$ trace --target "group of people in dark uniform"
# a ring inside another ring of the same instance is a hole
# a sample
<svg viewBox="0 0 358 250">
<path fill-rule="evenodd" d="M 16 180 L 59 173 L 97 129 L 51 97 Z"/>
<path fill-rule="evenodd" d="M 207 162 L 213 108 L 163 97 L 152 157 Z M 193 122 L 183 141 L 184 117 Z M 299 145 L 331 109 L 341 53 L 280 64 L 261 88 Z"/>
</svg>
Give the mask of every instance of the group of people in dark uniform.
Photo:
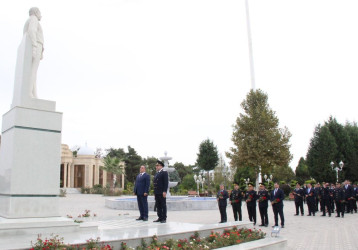
<svg viewBox="0 0 358 250">
<path fill-rule="evenodd" d="M 296 185 L 296 187 L 293 192 L 295 203 L 296 208 L 296 212 L 295 216 L 298 216 L 300 212 L 303 217 L 304 213 L 304 208 L 303 204 L 306 203 L 308 208 L 308 216 L 315 216 L 316 212 L 321 211 L 324 217 L 328 212 L 328 217 L 336 211 L 337 214 L 336 217 L 344 217 L 344 213 L 357 213 L 357 209 L 358 189 L 356 183 L 352 186 L 349 180 L 345 180 L 343 184 L 337 182 L 336 184 L 322 183 L 322 187 L 319 182 L 313 187 L 311 183 L 306 184 L 303 188 L 298 182 Z"/>
<path fill-rule="evenodd" d="M 263 226 L 267 227 L 269 225 L 268 214 L 268 207 L 270 202 L 272 206 L 274 214 L 275 225 L 273 227 L 278 225 L 278 217 L 280 217 L 281 225 L 282 229 L 284 226 L 284 220 L 283 207 L 284 193 L 282 189 L 280 189 L 278 183 L 275 183 L 274 188 L 270 193 L 265 187 L 265 183 L 260 183 L 260 190 L 256 192 L 252 183 L 249 183 L 246 192 L 241 191 L 238 184 L 234 182 L 234 188 L 230 194 L 224 189 L 224 185 L 220 185 L 220 189 L 217 195 L 218 204 L 221 216 L 221 221 L 218 223 L 223 223 L 227 222 L 227 213 L 226 215 L 227 198 L 232 207 L 235 221 L 242 221 L 242 212 L 241 208 L 242 204 L 242 201 L 246 202 L 249 219 L 251 221 L 256 225 L 256 208 L 258 203 L 261 220 L 261 224 L 258 226 Z"/>
<path fill-rule="evenodd" d="M 322 183 L 322 187 L 318 182 L 314 187 L 311 183 L 305 184 L 302 188 L 299 182 L 296 187 L 292 192 L 294 199 L 296 210 L 295 216 L 304 215 L 304 203 L 306 203 L 308 208 L 308 212 L 307 216 L 314 216 L 320 210 L 323 216 L 330 216 L 336 211 L 336 217 L 344 217 L 344 213 L 357 213 L 358 188 L 356 184 L 352 185 L 348 179 L 342 184 L 338 182 L 336 184 Z M 271 203 L 274 215 L 274 227 L 278 225 L 278 217 L 280 217 L 281 227 L 284 228 L 285 219 L 284 218 L 283 208 L 284 192 L 279 187 L 278 183 L 274 183 L 274 189 L 270 192 L 266 189 L 264 183 L 260 183 L 259 191 L 256 192 L 252 183 L 249 183 L 246 192 L 241 191 L 238 184 L 234 182 L 234 188 L 230 194 L 224 189 L 224 185 L 220 185 L 220 189 L 217 195 L 218 204 L 222 220 L 218 223 L 223 223 L 227 222 L 227 216 L 226 212 L 227 202 L 227 198 L 231 204 L 235 221 L 242 221 L 242 202 L 246 202 L 249 220 L 256 224 L 256 207 L 258 206 L 261 219 L 261 224 L 258 226 L 269 226 L 268 211 L 269 202 Z"/>
</svg>

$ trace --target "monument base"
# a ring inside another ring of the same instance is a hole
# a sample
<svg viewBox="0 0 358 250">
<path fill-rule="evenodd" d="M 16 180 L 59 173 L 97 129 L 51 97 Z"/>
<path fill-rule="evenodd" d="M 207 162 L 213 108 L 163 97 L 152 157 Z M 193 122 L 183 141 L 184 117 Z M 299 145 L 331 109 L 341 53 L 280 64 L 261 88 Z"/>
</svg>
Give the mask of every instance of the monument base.
<svg viewBox="0 0 358 250">
<path fill-rule="evenodd" d="M 0 154 L 0 216 L 7 218 L 51 217 L 60 216 L 58 208 L 61 153 L 61 143 L 62 113 L 53 111 L 56 103 L 42 100 L 34 100 L 34 108 L 16 106 L 3 115 L 2 126 L 2 131 Z"/>
<path fill-rule="evenodd" d="M 50 232 L 55 234 L 62 233 L 69 233 L 78 231 L 80 229 L 80 225 L 74 222 L 73 220 L 61 217 L 43 218 L 31 218 L 13 219 L 9 219 L 0 217 L 0 236 L 23 235 L 34 235 L 46 233 Z"/>
</svg>

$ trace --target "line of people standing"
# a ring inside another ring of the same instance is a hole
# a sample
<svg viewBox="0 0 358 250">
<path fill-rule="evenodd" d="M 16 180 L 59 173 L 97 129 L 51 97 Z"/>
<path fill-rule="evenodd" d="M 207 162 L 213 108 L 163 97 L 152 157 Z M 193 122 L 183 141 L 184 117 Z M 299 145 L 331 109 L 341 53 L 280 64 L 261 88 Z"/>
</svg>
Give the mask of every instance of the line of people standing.
<svg viewBox="0 0 358 250">
<path fill-rule="evenodd" d="M 344 217 L 344 213 L 353 213 L 354 210 L 357 214 L 357 208 L 358 190 L 357 185 L 351 185 L 349 180 L 346 180 L 341 187 L 341 183 L 337 182 L 336 185 L 327 183 L 322 183 L 322 187 L 318 182 L 314 188 L 310 182 L 305 187 L 301 188 L 300 184 L 298 182 L 293 193 L 295 201 L 296 211 L 296 216 L 301 212 L 302 217 L 304 214 L 304 210 L 303 205 L 305 201 L 307 203 L 308 211 L 308 216 L 314 216 L 319 210 L 319 206 L 322 213 L 321 217 L 322 216 L 326 216 L 327 212 L 329 217 L 336 210 L 337 214 L 336 217 Z"/>
<path fill-rule="evenodd" d="M 234 188 L 229 195 L 227 191 L 224 189 L 224 185 L 220 185 L 220 189 L 217 194 L 218 205 L 221 217 L 221 221 L 218 223 L 223 223 L 227 222 L 227 216 L 226 211 L 227 203 L 227 199 L 229 199 L 229 202 L 232 206 L 235 221 L 242 221 L 242 212 L 241 208 L 242 204 L 242 200 L 246 202 L 249 219 L 256 226 L 256 208 L 258 203 L 261 220 L 261 224 L 259 226 L 269 226 L 268 212 L 269 200 L 271 204 L 274 214 L 274 219 L 275 223 L 273 227 L 278 226 L 278 217 L 280 217 L 281 227 L 284 228 L 284 219 L 283 206 L 284 194 L 283 190 L 279 188 L 279 184 L 277 183 L 274 184 L 274 190 L 272 190 L 270 194 L 266 188 L 264 183 L 260 183 L 260 190 L 256 192 L 252 183 L 248 184 L 247 190 L 245 193 L 240 190 L 238 184 L 234 182 Z"/>
</svg>

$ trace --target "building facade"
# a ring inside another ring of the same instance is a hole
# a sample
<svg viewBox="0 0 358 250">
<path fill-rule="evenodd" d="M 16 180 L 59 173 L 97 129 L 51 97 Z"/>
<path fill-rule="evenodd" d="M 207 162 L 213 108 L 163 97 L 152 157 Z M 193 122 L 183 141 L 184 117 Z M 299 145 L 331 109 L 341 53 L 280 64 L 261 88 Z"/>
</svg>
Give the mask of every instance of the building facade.
<svg viewBox="0 0 358 250">
<path fill-rule="evenodd" d="M 61 144 L 61 161 L 60 184 L 60 188 L 92 188 L 93 186 L 98 184 L 104 186 L 108 184 L 112 186 L 114 178 L 113 173 L 108 173 L 104 170 L 100 168 L 104 166 L 103 159 L 95 156 L 95 151 L 90 148 L 86 145 L 81 147 L 77 152 L 76 157 L 66 144 Z M 124 188 L 124 173 L 120 176 L 116 176 L 117 187 Z"/>
</svg>

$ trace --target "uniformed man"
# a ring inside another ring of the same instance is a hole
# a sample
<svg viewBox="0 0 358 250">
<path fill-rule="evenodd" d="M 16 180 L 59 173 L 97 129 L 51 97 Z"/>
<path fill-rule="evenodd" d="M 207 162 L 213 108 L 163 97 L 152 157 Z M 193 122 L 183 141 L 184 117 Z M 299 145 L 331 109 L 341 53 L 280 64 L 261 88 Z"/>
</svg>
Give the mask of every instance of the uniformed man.
<svg viewBox="0 0 358 250">
<path fill-rule="evenodd" d="M 334 203 L 334 195 L 335 187 L 334 183 L 331 183 L 330 190 L 330 201 L 331 213 L 334 213 L 335 208 Z"/>
<path fill-rule="evenodd" d="M 330 189 L 327 183 L 322 184 L 324 185 L 321 190 L 321 197 L 322 203 L 321 203 L 323 214 L 320 216 L 326 216 L 326 212 L 327 210 L 330 218 L 331 216 L 330 198 L 331 196 Z"/>
<path fill-rule="evenodd" d="M 257 196 L 256 192 L 252 183 L 249 183 L 248 185 L 248 189 L 245 195 L 245 198 L 248 212 L 249 218 L 250 221 L 255 223 L 253 224 L 256 225 L 256 204 Z"/>
<path fill-rule="evenodd" d="M 229 197 L 228 192 L 224 189 L 224 185 L 222 183 L 220 186 L 220 189 L 217 194 L 217 199 L 220 213 L 221 217 L 221 221 L 218 223 L 223 223 L 227 222 L 227 215 L 226 211 L 227 205 L 227 200 Z"/>
<path fill-rule="evenodd" d="M 305 197 L 304 191 L 301 187 L 300 183 L 298 183 L 297 182 L 296 187 L 293 192 L 295 201 L 296 212 L 295 216 L 298 216 L 299 214 L 299 209 L 301 212 L 302 217 L 304 214 L 304 209 L 303 205 L 304 195 Z"/>
<path fill-rule="evenodd" d="M 267 227 L 269 223 L 268 220 L 268 206 L 269 194 L 268 190 L 265 189 L 265 185 L 264 183 L 260 183 L 258 194 L 258 199 L 259 209 L 261 220 L 261 224 L 258 226 L 263 226 Z"/>
<path fill-rule="evenodd" d="M 336 184 L 336 187 L 334 191 L 334 199 L 336 204 L 337 216 L 335 217 L 340 217 L 341 214 L 343 219 L 344 216 L 345 205 L 344 207 L 345 200 L 345 192 L 343 188 L 341 188 L 341 185 L 338 181 Z"/>
<path fill-rule="evenodd" d="M 234 183 L 234 188 L 231 193 L 230 196 L 230 203 L 232 206 L 235 221 L 242 221 L 242 209 L 241 211 L 242 200 L 243 196 L 238 184 L 239 183 Z"/>
<path fill-rule="evenodd" d="M 320 183 L 317 183 L 314 188 L 315 202 L 315 211 L 318 212 L 319 210 L 319 204 L 320 206 L 320 211 L 322 211 L 321 196 L 321 188 Z"/>
<path fill-rule="evenodd" d="M 156 164 L 156 168 L 157 172 L 154 178 L 153 184 L 154 184 L 155 203 L 156 201 L 158 219 L 153 222 L 167 223 L 166 222 L 167 216 L 166 197 L 168 186 L 168 172 L 163 170 L 164 164 L 164 163 L 158 160 Z"/>
<path fill-rule="evenodd" d="M 353 186 L 353 209 L 355 212 L 356 214 L 357 212 L 357 204 L 358 192 L 358 188 L 356 183 L 354 183 Z"/>
<path fill-rule="evenodd" d="M 316 199 L 315 192 L 311 184 L 312 183 L 308 183 L 307 185 L 306 194 L 305 193 L 308 209 L 308 215 L 306 216 L 311 216 L 311 215 L 315 216 L 316 208 Z"/>
</svg>

